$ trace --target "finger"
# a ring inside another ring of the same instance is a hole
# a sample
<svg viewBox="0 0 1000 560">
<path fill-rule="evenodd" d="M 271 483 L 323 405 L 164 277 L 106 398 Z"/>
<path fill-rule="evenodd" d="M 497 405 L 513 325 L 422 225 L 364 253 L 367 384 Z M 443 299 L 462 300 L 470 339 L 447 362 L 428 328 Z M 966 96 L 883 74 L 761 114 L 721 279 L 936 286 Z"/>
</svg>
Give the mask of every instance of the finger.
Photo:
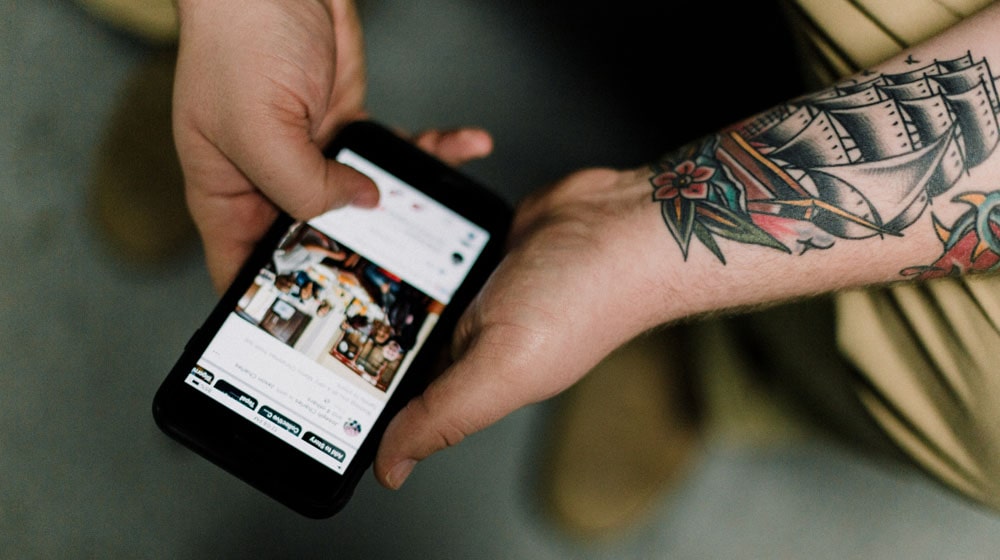
<svg viewBox="0 0 1000 560">
<path fill-rule="evenodd" d="M 260 239 L 270 227 L 278 213 L 277 208 L 267 199 L 253 191 L 238 195 L 206 195 L 200 191 L 188 191 L 189 204 L 203 243 L 206 265 L 214 287 L 219 294 L 227 288 Z"/>
<path fill-rule="evenodd" d="M 223 294 L 235 278 L 237 271 L 250 255 L 254 247 L 253 243 L 245 242 L 239 239 L 227 238 L 216 236 L 204 236 L 203 241 L 206 266 L 216 293 Z"/>
<path fill-rule="evenodd" d="M 431 130 L 420 133 L 414 139 L 414 143 L 423 150 L 437 157 L 446 163 L 453 166 L 460 166 L 470 161 L 488 156 L 493 151 L 493 139 L 487 131 L 476 128 L 464 128 L 460 129 L 442 131 L 438 130 Z"/>
<path fill-rule="evenodd" d="M 433 453 L 457 444 L 466 437 L 489 426 L 519 408 L 548 396 L 544 387 L 520 388 L 498 369 L 509 371 L 526 371 L 527 367 L 521 368 L 511 365 L 499 365 L 497 359 L 474 349 L 457 362 L 437 379 L 419 396 L 410 401 L 390 423 L 384 435 L 376 457 L 374 472 L 380 483 L 387 488 L 396 489 L 401 486 L 416 464 Z M 492 367 L 481 367 L 488 362 Z"/>
<path fill-rule="evenodd" d="M 347 166 L 326 158 L 319 147 L 300 129 L 257 132 L 248 133 L 253 140 L 242 142 L 239 148 L 228 151 L 236 164 L 257 187 L 275 204 L 297 219 L 310 219 L 327 211 L 350 204 L 365 207 L 375 207 L 378 201 L 378 190 L 373 181 L 363 174 Z"/>
<path fill-rule="evenodd" d="M 490 425 L 514 407 L 497 407 L 495 401 L 491 402 L 470 392 L 465 393 L 461 402 L 458 397 L 459 390 L 448 387 L 449 382 L 442 379 L 438 380 L 423 394 L 410 401 L 391 422 L 385 434 L 377 454 L 374 471 L 379 482 L 387 488 L 398 489 L 405 481 L 416 464 L 433 453 L 457 444 L 469 435 Z M 454 365 L 447 375 L 453 379 L 461 377 L 462 366 Z"/>
</svg>

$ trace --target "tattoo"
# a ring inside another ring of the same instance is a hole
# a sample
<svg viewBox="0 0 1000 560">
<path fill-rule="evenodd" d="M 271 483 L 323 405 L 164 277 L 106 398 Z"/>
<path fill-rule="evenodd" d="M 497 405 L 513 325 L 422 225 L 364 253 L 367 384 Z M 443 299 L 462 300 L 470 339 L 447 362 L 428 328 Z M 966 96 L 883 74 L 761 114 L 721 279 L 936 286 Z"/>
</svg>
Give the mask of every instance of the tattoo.
<svg viewBox="0 0 1000 560">
<path fill-rule="evenodd" d="M 970 192 L 955 197 L 953 201 L 967 204 L 972 207 L 959 217 L 951 228 L 947 228 L 933 216 L 935 230 L 943 244 L 943 253 L 932 265 L 911 267 L 901 271 L 901 275 L 922 279 L 927 279 L 948 276 L 957 276 L 970 272 L 991 272 L 1000 269 L 1000 190 L 987 193 Z"/>
<path fill-rule="evenodd" d="M 746 209 L 745 197 L 737 182 L 729 178 L 724 167 L 719 164 L 715 156 L 718 146 L 716 139 L 709 139 L 699 148 L 689 153 L 685 153 L 674 162 L 667 161 L 664 167 L 655 169 L 656 173 L 650 180 L 654 188 L 653 201 L 661 201 L 661 211 L 665 223 L 679 245 L 686 260 L 692 235 L 698 238 L 720 261 L 725 262 L 724 256 L 714 239 L 714 235 L 740 242 L 757 244 L 788 251 L 786 247 L 760 227 L 755 225 Z"/>
<path fill-rule="evenodd" d="M 998 116 L 1000 109 L 995 79 L 985 58 L 975 61 L 970 52 L 959 58 L 934 62 L 899 74 L 871 74 L 786 103 L 709 138 L 666 155 L 651 170 L 652 201 L 660 204 L 663 220 L 686 260 L 694 237 L 724 264 L 726 260 L 717 239 L 764 246 L 794 254 L 830 248 L 839 240 L 902 235 L 934 201 L 970 175 L 968 171 L 986 161 L 998 146 Z M 985 253 L 998 254 L 1000 229 L 993 220 L 994 208 L 1000 213 L 1000 191 L 953 196 L 952 202 L 974 207 L 948 230 L 932 215 L 932 220 L 945 248 L 943 258 L 931 266 L 907 268 L 902 275 L 920 276 L 988 268 Z M 966 261 L 955 257 L 969 235 L 977 240 Z M 920 62 L 911 56 L 906 61 L 909 66 Z"/>
</svg>

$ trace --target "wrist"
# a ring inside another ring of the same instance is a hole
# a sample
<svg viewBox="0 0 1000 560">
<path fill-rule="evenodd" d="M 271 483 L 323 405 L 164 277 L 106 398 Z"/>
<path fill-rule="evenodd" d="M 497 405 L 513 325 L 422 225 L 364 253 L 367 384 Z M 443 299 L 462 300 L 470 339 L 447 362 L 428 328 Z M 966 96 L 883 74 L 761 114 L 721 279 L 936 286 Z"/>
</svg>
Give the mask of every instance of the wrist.
<svg viewBox="0 0 1000 560">
<path fill-rule="evenodd" d="M 565 255 L 582 269 L 574 273 L 586 278 L 579 286 L 586 291 L 576 296 L 587 301 L 602 330 L 625 338 L 613 342 L 617 344 L 638 333 L 681 316 L 689 311 L 673 293 L 685 262 L 664 226 L 659 205 L 652 198 L 651 167 L 642 167 L 618 170 L 605 168 L 586 169 L 573 173 L 549 188 L 529 196 L 518 209 L 511 235 L 511 249 L 518 252 L 544 242 L 546 259 L 558 262 Z"/>
</svg>

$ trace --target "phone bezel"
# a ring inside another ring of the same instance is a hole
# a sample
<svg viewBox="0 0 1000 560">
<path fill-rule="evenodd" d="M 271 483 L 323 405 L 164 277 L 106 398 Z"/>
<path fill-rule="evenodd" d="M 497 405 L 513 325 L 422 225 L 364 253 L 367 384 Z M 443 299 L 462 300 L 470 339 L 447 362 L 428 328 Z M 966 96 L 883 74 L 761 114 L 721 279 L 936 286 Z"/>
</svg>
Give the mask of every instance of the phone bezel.
<svg viewBox="0 0 1000 560">
<path fill-rule="evenodd" d="M 307 517 L 318 519 L 331 517 L 346 505 L 362 475 L 369 469 L 388 421 L 414 396 L 420 393 L 431 379 L 458 318 L 500 261 L 513 210 L 503 199 L 468 176 L 434 158 L 374 121 L 359 121 L 346 126 L 325 151 L 329 158 L 346 147 L 490 232 L 490 240 L 445 309 L 345 472 L 338 474 L 183 382 L 217 331 L 236 306 L 294 220 L 282 213 L 190 341 L 153 398 L 153 415 L 158 426 L 170 436 L 253 487 Z"/>
</svg>

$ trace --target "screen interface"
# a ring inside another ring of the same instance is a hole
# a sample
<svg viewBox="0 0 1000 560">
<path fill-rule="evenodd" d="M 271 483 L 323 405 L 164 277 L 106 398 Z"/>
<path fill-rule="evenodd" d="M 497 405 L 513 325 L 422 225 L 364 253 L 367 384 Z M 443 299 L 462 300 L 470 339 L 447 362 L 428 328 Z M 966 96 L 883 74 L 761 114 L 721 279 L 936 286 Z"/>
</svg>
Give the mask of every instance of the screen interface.
<svg viewBox="0 0 1000 560">
<path fill-rule="evenodd" d="M 380 188 L 381 200 L 376 209 L 341 208 L 309 221 L 294 224 L 184 381 L 191 386 L 340 474 L 346 469 L 443 310 L 488 242 L 488 232 L 346 148 L 336 158 L 371 177 Z"/>
</svg>

